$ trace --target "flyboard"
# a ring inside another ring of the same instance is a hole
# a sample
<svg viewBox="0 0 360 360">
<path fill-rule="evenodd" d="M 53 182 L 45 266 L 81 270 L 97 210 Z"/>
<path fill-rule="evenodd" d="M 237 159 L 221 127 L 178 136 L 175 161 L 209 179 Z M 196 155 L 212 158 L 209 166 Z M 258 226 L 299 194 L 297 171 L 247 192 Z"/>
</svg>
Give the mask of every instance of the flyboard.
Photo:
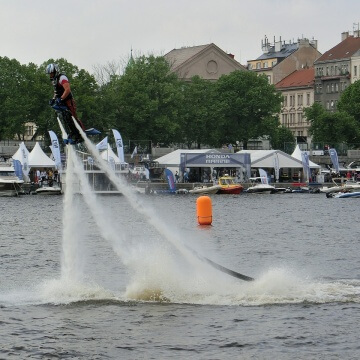
<svg viewBox="0 0 360 360">
<path fill-rule="evenodd" d="M 63 139 L 65 144 L 75 145 L 84 141 L 81 136 L 78 129 L 76 127 L 75 123 L 76 119 L 72 115 L 68 108 L 66 106 L 54 104 L 52 107 L 55 111 L 57 113 L 57 117 L 62 134 Z M 101 132 L 94 128 L 89 129 L 85 130 L 86 135 L 97 135 L 101 133 Z"/>
<path fill-rule="evenodd" d="M 222 272 L 239 279 L 246 281 L 254 281 L 255 279 L 246 275 L 240 273 L 227 268 L 221 265 L 216 263 L 208 258 L 203 256 L 199 254 L 194 250 L 187 246 L 186 246 L 188 250 L 189 250 L 196 256 L 201 260 L 207 263 L 216 269 Z"/>
</svg>

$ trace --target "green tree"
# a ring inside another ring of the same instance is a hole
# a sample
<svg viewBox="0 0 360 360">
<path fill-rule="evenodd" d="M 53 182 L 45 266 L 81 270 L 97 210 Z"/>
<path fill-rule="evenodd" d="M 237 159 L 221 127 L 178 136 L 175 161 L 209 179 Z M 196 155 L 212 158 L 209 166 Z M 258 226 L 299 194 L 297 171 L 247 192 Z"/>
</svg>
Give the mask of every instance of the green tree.
<svg viewBox="0 0 360 360">
<path fill-rule="evenodd" d="M 289 144 L 295 144 L 295 138 L 291 130 L 286 127 L 282 126 L 278 126 L 271 134 L 270 137 L 270 143 L 272 148 L 274 149 L 281 150 L 285 152 L 289 152 Z"/>
<path fill-rule="evenodd" d="M 226 142 L 233 143 L 238 140 L 242 142 L 245 150 L 249 140 L 270 134 L 273 129 L 279 125 L 278 114 L 280 111 L 282 98 L 280 93 L 275 89 L 274 85 L 270 85 L 265 76 L 258 76 L 256 73 L 247 71 L 236 71 L 227 75 L 223 75 L 216 84 L 216 89 L 219 100 L 218 114 L 218 123 L 221 128 L 219 138 L 221 142 Z"/>
<path fill-rule="evenodd" d="M 345 112 L 354 117 L 360 127 L 360 80 L 358 80 L 346 88 L 344 92 L 342 93 L 337 105 L 337 109 L 342 112 Z"/>
<path fill-rule="evenodd" d="M 30 63 L 29 65 L 22 65 L 15 59 L 11 60 L 5 57 L 0 59 L 0 82 L 2 85 L 0 89 L 0 100 L 2 105 L 0 111 L 1 137 L 12 138 L 16 138 L 23 141 L 25 133 L 25 124 L 31 122 L 37 124 L 45 109 L 42 99 L 45 94 L 45 87 L 43 86 L 42 77 L 40 72 L 36 65 Z"/>
<path fill-rule="evenodd" d="M 342 143 L 350 144 L 359 141 L 359 126 L 354 117 L 345 112 L 327 112 L 319 103 L 315 103 L 304 111 L 307 118 L 311 123 L 309 130 L 310 133 L 313 137 L 314 142 L 320 142 L 329 144 L 331 147 L 335 147 L 335 144 Z"/>
<path fill-rule="evenodd" d="M 178 140 L 179 143 L 183 142 L 186 143 L 188 148 L 191 148 L 194 143 L 199 149 L 202 144 L 211 145 L 216 127 L 216 120 L 213 115 L 213 108 L 215 104 L 214 84 L 195 75 L 190 82 L 183 84 L 183 89 L 184 99 L 182 107 L 183 112 L 179 119 L 180 125 Z"/>
<path fill-rule="evenodd" d="M 114 78 L 112 85 L 108 88 L 111 92 L 116 109 L 115 118 L 115 125 L 126 135 L 128 139 L 139 140 L 150 140 L 156 143 L 161 143 L 167 146 L 174 141 L 179 127 L 178 120 L 180 112 L 183 96 L 180 82 L 175 74 L 170 72 L 169 65 L 163 57 L 148 56 L 150 57 L 141 56 L 140 58 L 130 60 L 124 74 L 119 78 Z"/>
</svg>

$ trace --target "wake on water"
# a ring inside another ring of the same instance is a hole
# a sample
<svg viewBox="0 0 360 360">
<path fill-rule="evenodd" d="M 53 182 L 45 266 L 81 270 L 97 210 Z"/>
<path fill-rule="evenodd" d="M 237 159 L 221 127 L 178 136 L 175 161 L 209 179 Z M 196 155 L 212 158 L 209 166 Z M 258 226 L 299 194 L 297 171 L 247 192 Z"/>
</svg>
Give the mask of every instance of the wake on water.
<svg viewBox="0 0 360 360">
<path fill-rule="evenodd" d="M 117 177 L 108 165 L 100 156 L 94 144 L 88 139 L 83 131 L 78 126 L 87 147 L 102 169 L 120 192 L 125 196 L 129 203 L 157 232 L 161 241 L 147 242 L 140 242 L 135 245 L 128 241 L 125 236 L 116 231 L 111 221 L 92 191 L 73 146 L 67 146 L 66 190 L 64 197 L 63 229 L 61 277 L 36 285 L 32 289 L 15 291 L 5 294 L 0 294 L 0 303 L 41 303 L 66 304 L 74 302 L 107 300 L 114 301 L 163 301 L 175 303 L 257 306 L 265 304 L 351 302 L 360 302 L 360 281 L 341 281 L 329 283 L 305 279 L 293 273 L 288 269 L 270 269 L 252 282 L 245 282 L 231 277 L 213 268 L 197 257 L 180 237 L 180 231 L 171 230 L 160 218 L 155 215 L 155 211 L 144 204 L 136 193 L 121 178 Z M 110 243 L 114 251 L 131 274 L 131 280 L 126 289 L 115 293 L 87 279 L 84 273 L 84 241 L 87 235 L 84 227 L 79 226 L 81 219 L 78 203 L 79 199 L 74 194 L 74 183 L 80 181 L 83 197 L 102 237 Z M 189 239 L 194 243 L 196 239 Z"/>
</svg>

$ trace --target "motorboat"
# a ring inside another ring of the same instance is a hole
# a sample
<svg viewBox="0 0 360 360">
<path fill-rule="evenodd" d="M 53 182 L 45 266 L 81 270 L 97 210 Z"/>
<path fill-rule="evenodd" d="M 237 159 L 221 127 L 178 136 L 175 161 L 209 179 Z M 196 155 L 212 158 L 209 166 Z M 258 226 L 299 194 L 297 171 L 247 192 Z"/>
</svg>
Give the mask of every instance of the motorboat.
<svg viewBox="0 0 360 360">
<path fill-rule="evenodd" d="M 50 184 L 47 183 L 40 186 L 40 187 L 35 190 L 35 194 L 42 195 L 60 195 L 62 194 L 62 190 L 60 186 L 56 183 Z"/>
<path fill-rule="evenodd" d="M 265 193 L 269 194 L 272 193 L 276 193 L 277 191 L 275 187 L 267 183 L 268 182 L 264 183 L 262 177 L 251 177 L 253 178 L 249 178 L 251 185 L 245 191 L 245 192 L 250 193 L 255 193 L 260 194 L 260 193 L 264 194 Z"/>
<path fill-rule="evenodd" d="M 223 176 L 219 178 L 219 184 L 221 188 L 218 191 L 219 194 L 239 194 L 244 190 L 243 186 L 237 183 L 235 183 L 234 178 L 226 174 L 226 175 Z"/>
<path fill-rule="evenodd" d="M 348 190 L 344 191 L 328 193 L 325 195 L 329 198 L 360 198 L 360 191 L 357 191 Z"/>
<path fill-rule="evenodd" d="M 318 190 L 322 193 L 328 194 L 331 193 L 342 192 L 346 190 L 355 190 L 359 189 L 360 191 L 360 184 L 359 182 L 355 182 L 351 180 L 347 180 L 343 178 L 336 178 L 332 179 L 334 186 L 324 186 Z"/>
<path fill-rule="evenodd" d="M 14 167 L 10 165 L 6 164 L 7 165 L 0 165 L 0 196 L 17 196 L 23 192 L 22 189 L 22 185 L 25 181 L 18 179 L 20 178 L 16 176 Z"/>
<path fill-rule="evenodd" d="M 219 185 L 208 186 L 204 185 L 205 186 L 197 186 L 190 190 L 189 189 L 189 193 L 194 194 L 217 194 L 222 187 Z"/>
</svg>

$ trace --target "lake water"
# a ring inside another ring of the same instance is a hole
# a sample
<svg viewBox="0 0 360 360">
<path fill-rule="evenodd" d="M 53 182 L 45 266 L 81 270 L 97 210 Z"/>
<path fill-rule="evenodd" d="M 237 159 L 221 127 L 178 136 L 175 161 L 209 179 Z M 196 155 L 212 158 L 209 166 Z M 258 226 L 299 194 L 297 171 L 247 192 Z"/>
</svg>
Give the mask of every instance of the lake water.
<svg viewBox="0 0 360 360">
<path fill-rule="evenodd" d="M 196 218 L 196 196 L 186 195 L 162 196 L 142 196 L 135 201 L 122 196 L 99 196 L 89 205 L 81 195 L 66 200 L 64 196 L 24 196 L 17 198 L 0 198 L 1 223 L 0 232 L 0 359 L 9 359 L 254 359 L 356 359 L 360 357 L 359 329 L 360 314 L 359 199 L 327 199 L 324 194 L 212 195 L 213 225 L 205 227 L 198 226 Z M 245 282 L 218 271 L 201 260 L 202 255 L 240 273 L 256 278 L 254 282 Z M 189 248 L 201 256 L 195 256 Z"/>
</svg>

